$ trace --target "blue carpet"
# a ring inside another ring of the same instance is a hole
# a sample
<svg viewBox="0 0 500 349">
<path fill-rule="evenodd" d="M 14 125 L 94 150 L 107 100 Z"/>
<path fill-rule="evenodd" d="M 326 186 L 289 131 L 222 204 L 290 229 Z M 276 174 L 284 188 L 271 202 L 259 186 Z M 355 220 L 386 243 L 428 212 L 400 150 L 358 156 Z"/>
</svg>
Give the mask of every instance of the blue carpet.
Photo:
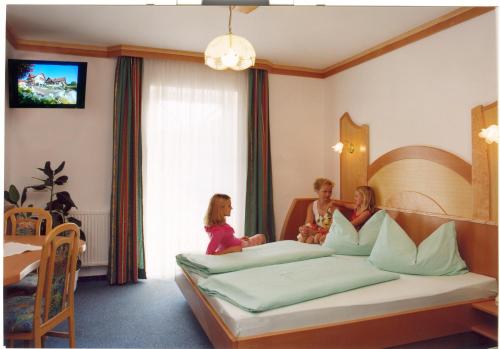
<svg viewBox="0 0 500 349">
<path fill-rule="evenodd" d="M 182 294 L 173 280 L 153 280 L 143 280 L 136 284 L 121 286 L 109 286 L 107 281 L 89 281 L 79 280 L 75 298 L 76 343 L 79 348 L 197 348 L 213 348 L 191 311 Z M 45 347 L 67 347 L 70 343 L 65 339 L 50 337 L 45 342 Z"/>
</svg>

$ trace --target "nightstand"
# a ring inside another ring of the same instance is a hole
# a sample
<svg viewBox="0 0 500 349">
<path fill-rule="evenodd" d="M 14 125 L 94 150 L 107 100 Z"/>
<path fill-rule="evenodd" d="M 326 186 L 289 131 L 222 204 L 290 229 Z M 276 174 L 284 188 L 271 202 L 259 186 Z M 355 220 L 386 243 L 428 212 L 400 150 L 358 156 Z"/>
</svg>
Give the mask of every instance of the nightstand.
<svg viewBox="0 0 500 349">
<path fill-rule="evenodd" d="M 476 325 L 471 328 L 472 331 L 495 341 L 497 341 L 498 335 L 498 306 L 493 300 L 472 304 L 472 307 L 478 311 L 482 312 L 484 315 L 480 324 Z"/>
</svg>

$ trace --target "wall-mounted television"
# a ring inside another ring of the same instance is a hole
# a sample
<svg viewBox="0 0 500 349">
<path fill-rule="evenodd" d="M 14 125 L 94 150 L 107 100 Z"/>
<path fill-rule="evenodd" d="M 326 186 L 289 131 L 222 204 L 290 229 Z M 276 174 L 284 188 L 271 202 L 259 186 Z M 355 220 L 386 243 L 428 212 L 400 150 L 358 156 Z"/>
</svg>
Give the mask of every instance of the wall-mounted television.
<svg viewBox="0 0 500 349">
<path fill-rule="evenodd" d="M 9 75 L 9 103 L 11 108 L 85 108 L 86 75 L 87 62 L 54 61 L 32 60 L 23 60 L 9 59 L 8 63 Z"/>
</svg>

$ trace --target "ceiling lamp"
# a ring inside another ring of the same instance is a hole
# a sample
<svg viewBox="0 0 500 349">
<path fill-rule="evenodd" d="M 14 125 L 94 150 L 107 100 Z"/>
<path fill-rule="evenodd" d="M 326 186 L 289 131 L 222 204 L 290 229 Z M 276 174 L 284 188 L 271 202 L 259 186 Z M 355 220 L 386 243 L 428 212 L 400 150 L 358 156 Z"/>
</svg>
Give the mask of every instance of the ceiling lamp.
<svg viewBox="0 0 500 349">
<path fill-rule="evenodd" d="M 212 40 L 208 45 L 205 51 L 205 64 L 214 69 L 219 70 L 224 70 L 228 68 L 234 70 L 244 70 L 254 65 L 256 56 L 254 48 L 249 41 L 242 37 L 232 34 L 231 28 L 232 6 L 229 6 L 229 33 L 225 35 L 219 36 Z"/>
</svg>

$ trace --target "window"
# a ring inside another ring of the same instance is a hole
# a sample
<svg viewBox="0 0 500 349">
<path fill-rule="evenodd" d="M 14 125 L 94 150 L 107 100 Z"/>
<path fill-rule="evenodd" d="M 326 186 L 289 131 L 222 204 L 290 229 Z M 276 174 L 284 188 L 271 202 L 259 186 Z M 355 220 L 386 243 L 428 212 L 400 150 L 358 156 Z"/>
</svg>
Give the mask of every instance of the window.
<svg viewBox="0 0 500 349">
<path fill-rule="evenodd" d="M 215 193 L 225 193 L 231 196 L 234 209 L 228 221 L 239 235 L 243 235 L 245 206 L 247 128 L 247 75 L 243 72 L 217 72 L 198 64 L 168 61 L 144 60 L 143 98 L 143 138 L 144 204 L 144 219 L 146 266 L 148 277 L 156 278 L 174 277 L 176 268 L 175 255 L 184 252 L 205 252 L 209 240 L 203 225 L 203 219 L 210 197 Z"/>
</svg>

